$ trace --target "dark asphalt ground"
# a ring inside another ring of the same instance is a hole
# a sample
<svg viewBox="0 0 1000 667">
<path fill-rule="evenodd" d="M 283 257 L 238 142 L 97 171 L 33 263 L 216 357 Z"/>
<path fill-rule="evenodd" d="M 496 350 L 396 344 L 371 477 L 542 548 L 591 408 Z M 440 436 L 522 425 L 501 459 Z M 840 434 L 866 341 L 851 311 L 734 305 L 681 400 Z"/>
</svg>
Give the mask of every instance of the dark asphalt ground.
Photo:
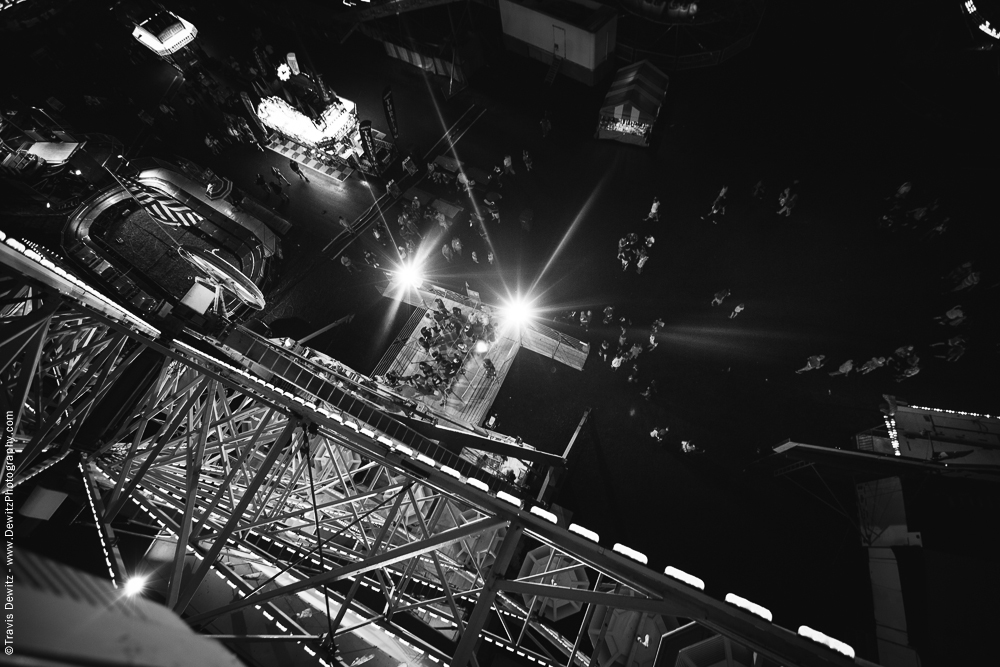
<svg viewBox="0 0 1000 667">
<path fill-rule="evenodd" d="M 557 325 L 597 346 L 618 332 L 601 326 L 599 311 L 609 303 L 632 320 L 629 343 L 643 341 L 656 316 L 667 321 L 657 349 L 639 356 L 640 384 L 630 385 L 593 354 L 581 373 L 522 350 L 495 404 L 500 429 L 545 450 L 562 452 L 587 407 L 594 409 L 575 445 L 568 476 L 555 501 L 609 545 L 619 541 L 647 554 L 654 569 L 671 564 L 704 578 L 714 596 L 734 592 L 769 607 L 783 626 L 810 625 L 854 645 L 864 657 L 875 659 L 871 594 L 847 482 L 798 476 L 778 479 L 756 472 L 759 453 L 786 439 L 848 449 L 856 432 L 879 425 L 881 393 L 893 393 L 914 404 L 997 413 L 997 240 L 992 149 L 995 142 L 997 55 L 962 51 L 969 38 L 956 7 L 933 10 L 896 2 L 870 8 L 864 17 L 806 3 L 771 3 L 751 49 L 718 68 L 674 73 L 651 149 L 592 139 L 604 86 L 590 89 L 561 77 L 550 90 L 542 84 L 547 66 L 503 53 L 450 102 L 436 91 L 442 83 L 384 55 L 378 46 L 355 34 L 342 46 L 304 30 L 297 37 L 264 31 L 277 50 L 308 53 L 334 89 L 386 132 L 379 99 L 384 85 L 393 85 L 404 146 L 421 155 L 471 106 L 487 110 L 455 147 L 464 162 L 487 169 L 508 153 L 533 152 L 535 171 L 506 179 L 500 228 L 489 228 L 499 264 L 446 263 L 434 245 L 426 270 L 430 279 L 460 290 L 467 281 L 488 299 L 530 289 L 545 317 L 582 306 L 595 311 L 591 331 Z M 315 339 L 314 345 L 366 373 L 372 369 L 403 319 L 374 289 L 378 271 L 353 276 L 315 251 L 339 233 L 337 214 L 353 220 L 372 204 L 372 190 L 362 181 L 302 184 L 286 170 L 292 202 L 278 210 L 294 222 L 267 322 L 305 320 L 293 333 L 303 335 L 353 311 L 354 322 Z M 200 142 L 214 115 L 176 102 L 182 122 L 162 125 L 141 152 L 164 157 L 176 152 L 213 168 L 254 193 L 252 176 L 284 161 L 241 145 L 212 157 Z M 922 241 L 919 233 L 877 229 L 884 202 L 905 179 L 913 182 L 913 206 L 938 200 L 953 224 L 940 240 Z M 107 70 L 92 80 L 48 81 L 47 85 L 103 86 L 112 78 L 147 109 L 170 82 L 169 70 L 153 62 L 134 67 L 106 55 Z M 924 362 L 920 375 L 898 384 L 885 368 L 866 376 L 830 377 L 825 373 L 851 357 L 856 364 L 913 343 Z M 220 24 L 212 12 L 191 12 L 209 52 L 248 57 L 250 39 L 235 10 Z M 955 365 L 931 357 L 941 349 L 927 347 L 958 332 L 931 320 L 958 303 L 968 310 L 969 352 Z M 632 230 L 657 239 L 643 275 L 622 271 L 615 257 L 617 239 Z M 982 284 L 966 294 L 952 295 L 941 276 L 970 258 L 984 274 Z M 75 124 L 128 138 L 142 126 L 125 113 L 87 116 Z M 797 179 L 801 199 L 791 218 L 776 217 L 778 190 Z M 722 184 L 730 187 L 726 216 L 715 226 L 700 221 Z M 810 354 L 826 354 L 827 369 L 796 376 Z M 524 207 L 535 211 L 534 228 L 526 234 L 513 222 Z M 642 222 L 654 194 L 662 200 L 660 223 Z M 553 114 L 554 133 L 543 142 L 537 123 L 546 110 Z M 707 452 L 697 457 L 679 455 L 679 440 L 692 440 Z M 498 19 L 478 11 L 476 28 L 499 31 Z M 671 428 L 666 443 L 654 444 L 648 432 L 659 425 Z M 709 306 L 713 294 L 724 287 L 733 291 L 722 308 Z M 114 36 L 119 26 L 93 16 L 95 29 Z M 660 392 L 649 402 L 638 394 L 654 378 Z M 763 202 L 749 196 L 760 178 L 768 189 Z M 845 518 L 813 496 L 844 503 Z M 35 83 L 32 104 L 54 94 Z M 727 314 L 741 301 L 747 309 L 734 321 Z M 370 234 L 359 243 L 378 249 Z M 48 40 L 86 39 L 50 34 Z M 347 252 L 360 261 L 357 242 Z"/>
</svg>

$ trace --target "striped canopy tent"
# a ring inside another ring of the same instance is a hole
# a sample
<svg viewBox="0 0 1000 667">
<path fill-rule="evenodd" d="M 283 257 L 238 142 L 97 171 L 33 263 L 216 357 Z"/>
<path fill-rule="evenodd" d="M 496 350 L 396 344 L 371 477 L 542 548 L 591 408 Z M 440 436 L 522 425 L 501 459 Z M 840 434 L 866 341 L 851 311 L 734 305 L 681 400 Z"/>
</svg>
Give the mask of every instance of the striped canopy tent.
<svg viewBox="0 0 1000 667">
<path fill-rule="evenodd" d="M 598 138 L 608 138 L 644 146 L 648 144 L 649 134 L 658 116 L 669 82 L 669 77 L 648 61 L 643 60 L 618 71 L 602 106 L 598 131 Z"/>
</svg>

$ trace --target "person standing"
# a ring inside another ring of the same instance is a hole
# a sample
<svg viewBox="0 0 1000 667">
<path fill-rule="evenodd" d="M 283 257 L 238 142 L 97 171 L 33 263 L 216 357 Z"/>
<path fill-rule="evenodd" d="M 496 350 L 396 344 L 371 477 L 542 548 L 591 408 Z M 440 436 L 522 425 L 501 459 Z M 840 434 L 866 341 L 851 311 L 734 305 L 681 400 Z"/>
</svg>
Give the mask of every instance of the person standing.
<svg viewBox="0 0 1000 667">
<path fill-rule="evenodd" d="M 487 255 L 487 259 L 489 264 L 493 266 L 495 259 L 494 255 L 492 251 L 488 251 Z"/>
<path fill-rule="evenodd" d="M 623 363 L 624 357 L 619 353 L 611 360 L 611 367 L 613 371 L 617 371 Z"/>
<path fill-rule="evenodd" d="M 452 261 L 453 256 L 453 252 L 451 247 L 448 243 L 444 243 L 441 249 L 442 254 L 449 263 Z"/>
<path fill-rule="evenodd" d="M 711 303 L 712 306 L 721 305 L 724 299 L 730 295 L 730 289 L 725 289 L 716 293 Z"/>
<path fill-rule="evenodd" d="M 532 171 L 533 165 L 533 161 L 527 149 L 523 149 L 522 158 L 527 172 Z"/>
<path fill-rule="evenodd" d="M 733 311 L 728 318 L 732 319 L 736 318 L 745 308 L 745 306 L 742 302 L 735 307 Z"/>
<path fill-rule="evenodd" d="M 515 175 L 515 172 L 512 165 L 512 157 L 508 154 L 503 158 L 503 162 L 504 174 Z"/>
<path fill-rule="evenodd" d="M 354 231 L 350 223 L 349 224 L 343 216 L 339 216 L 338 220 L 338 224 L 347 231 L 348 234 L 353 234 Z"/>
<path fill-rule="evenodd" d="M 462 256 L 462 251 L 463 247 L 459 237 L 456 236 L 452 238 L 451 245 L 454 252 L 457 256 Z"/>
<path fill-rule="evenodd" d="M 285 178 L 283 174 L 277 166 L 272 166 L 271 170 L 276 180 L 279 184 L 283 182 L 286 185 L 290 186 L 290 182 Z"/>
<path fill-rule="evenodd" d="M 655 337 L 655 333 L 651 333 L 649 337 L 649 344 L 647 348 L 648 351 L 653 351 L 659 344 Z"/>
<path fill-rule="evenodd" d="M 662 442 L 664 439 L 668 431 L 668 427 L 659 427 L 653 429 L 649 435 L 658 442 Z"/>
<path fill-rule="evenodd" d="M 294 160 L 290 160 L 290 169 L 301 179 L 308 183 L 309 180 L 302 171 L 298 163 Z"/>
<path fill-rule="evenodd" d="M 610 348 L 609 342 L 605 338 L 602 343 L 598 350 L 598 354 L 605 363 L 608 359 L 608 356 Z"/>
</svg>

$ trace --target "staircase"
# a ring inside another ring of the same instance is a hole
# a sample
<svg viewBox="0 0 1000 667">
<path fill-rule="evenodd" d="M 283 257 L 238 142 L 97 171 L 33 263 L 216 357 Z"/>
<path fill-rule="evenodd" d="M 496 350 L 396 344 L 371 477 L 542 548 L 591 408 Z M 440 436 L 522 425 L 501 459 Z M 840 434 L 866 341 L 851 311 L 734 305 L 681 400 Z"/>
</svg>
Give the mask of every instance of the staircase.
<svg viewBox="0 0 1000 667">
<path fill-rule="evenodd" d="M 557 76 L 559 70 L 564 59 L 562 57 L 554 56 L 551 64 L 545 78 L 545 85 L 551 86 Z"/>
</svg>

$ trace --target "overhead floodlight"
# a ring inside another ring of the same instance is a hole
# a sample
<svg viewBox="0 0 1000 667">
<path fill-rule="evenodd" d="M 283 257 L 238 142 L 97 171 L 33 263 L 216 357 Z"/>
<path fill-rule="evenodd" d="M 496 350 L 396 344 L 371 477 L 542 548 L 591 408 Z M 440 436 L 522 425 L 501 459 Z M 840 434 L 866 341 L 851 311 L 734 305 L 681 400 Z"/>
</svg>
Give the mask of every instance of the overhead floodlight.
<svg viewBox="0 0 1000 667">
<path fill-rule="evenodd" d="M 671 566 L 667 566 L 664 571 L 664 574 L 680 581 L 699 590 L 704 590 L 705 586 L 703 581 L 696 577 Z"/>
<path fill-rule="evenodd" d="M 129 597 L 133 597 L 139 594 L 144 590 L 147 579 L 145 576 L 133 576 L 126 581 L 124 587 L 124 594 Z"/>
<path fill-rule="evenodd" d="M 504 491 L 499 491 L 496 496 L 500 500 L 516 506 L 519 508 L 523 508 L 523 500 Z"/>
<path fill-rule="evenodd" d="M 725 602 L 733 605 L 760 617 L 770 622 L 773 620 L 772 613 L 767 609 L 742 597 L 730 593 L 725 596 Z"/>
<path fill-rule="evenodd" d="M 842 654 L 851 659 L 855 659 L 855 653 L 853 648 L 849 645 L 841 641 L 828 636 L 820 632 L 803 625 L 799 627 L 798 634 Z"/>
<path fill-rule="evenodd" d="M 531 506 L 530 513 L 540 517 L 551 523 L 556 524 L 558 523 L 557 516 L 553 513 L 549 511 L 545 510 L 538 506 Z"/>
<path fill-rule="evenodd" d="M 523 324 L 530 320 L 534 317 L 535 312 L 530 303 L 518 296 L 507 301 L 500 309 L 500 311 L 506 323 L 516 326 Z"/>
<path fill-rule="evenodd" d="M 613 551 L 645 565 L 648 563 L 648 559 L 644 554 L 617 542 L 613 547 Z"/>
<path fill-rule="evenodd" d="M 401 283 L 407 287 L 411 287 L 415 289 L 422 287 L 424 279 L 422 271 L 414 263 L 406 262 L 395 272 Z"/>
<path fill-rule="evenodd" d="M 467 478 L 465 483 L 484 492 L 489 492 L 489 486 L 484 482 L 475 478 Z"/>
<path fill-rule="evenodd" d="M 596 543 L 599 543 L 599 535 L 595 532 L 575 524 L 569 524 L 568 530 L 589 540 Z"/>
</svg>

